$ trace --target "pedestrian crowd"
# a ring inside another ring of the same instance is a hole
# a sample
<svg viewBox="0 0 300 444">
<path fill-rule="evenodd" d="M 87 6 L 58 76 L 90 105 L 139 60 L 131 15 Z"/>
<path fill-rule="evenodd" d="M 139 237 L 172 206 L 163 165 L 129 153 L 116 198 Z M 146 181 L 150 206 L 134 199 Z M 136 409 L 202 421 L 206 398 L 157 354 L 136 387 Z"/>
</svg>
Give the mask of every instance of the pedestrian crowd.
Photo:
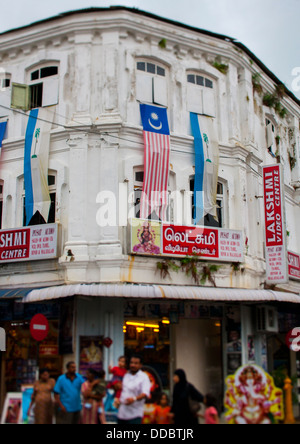
<svg viewBox="0 0 300 444">
<path fill-rule="evenodd" d="M 148 375 L 142 371 L 143 363 L 141 356 L 135 355 L 131 357 L 128 371 L 125 357 L 120 357 L 118 366 L 109 368 L 109 373 L 113 376 L 108 385 L 105 381 L 105 371 L 97 372 L 91 368 L 87 372 L 86 379 L 77 372 L 75 362 L 67 363 L 67 372 L 59 377 L 57 382 L 51 379 L 49 371 L 45 369 L 40 370 L 40 380 L 35 383 L 31 403 L 29 408 L 28 415 L 34 410 L 35 424 L 53 424 L 53 417 L 55 416 L 56 424 L 71 425 L 83 424 L 88 425 L 106 424 L 106 419 L 104 401 L 108 389 L 112 389 L 114 393 L 114 406 L 118 411 L 117 416 L 119 424 L 143 424 L 145 404 L 151 397 L 151 385 Z M 210 395 L 203 396 L 193 385 L 188 382 L 184 370 L 177 370 L 174 375 L 174 387 L 172 405 L 166 393 L 161 393 L 151 416 L 151 424 L 162 425 L 174 424 L 179 427 L 192 427 L 197 425 L 200 417 L 204 419 L 206 424 L 219 424 L 218 413 L 214 397 Z M 206 405 L 205 415 L 200 414 L 201 404 Z"/>
</svg>

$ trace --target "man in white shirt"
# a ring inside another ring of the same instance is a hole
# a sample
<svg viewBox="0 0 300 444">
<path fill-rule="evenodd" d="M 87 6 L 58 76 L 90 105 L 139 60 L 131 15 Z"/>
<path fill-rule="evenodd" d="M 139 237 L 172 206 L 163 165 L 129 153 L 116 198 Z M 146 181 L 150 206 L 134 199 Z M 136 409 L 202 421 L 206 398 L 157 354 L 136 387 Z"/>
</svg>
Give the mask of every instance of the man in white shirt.
<svg viewBox="0 0 300 444">
<path fill-rule="evenodd" d="M 119 405 L 118 420 L 119 424 L 141 424 L 144 416 L 144 406 L 147 398 L 150 398 L 151 383 L 147 374 L 142 371 L 142 358 L 137 355 L 133 355 L 130 361 L 130 370 L 125 376 L 123 380 L 121 398 L 120 396 Z"/>
</svg>

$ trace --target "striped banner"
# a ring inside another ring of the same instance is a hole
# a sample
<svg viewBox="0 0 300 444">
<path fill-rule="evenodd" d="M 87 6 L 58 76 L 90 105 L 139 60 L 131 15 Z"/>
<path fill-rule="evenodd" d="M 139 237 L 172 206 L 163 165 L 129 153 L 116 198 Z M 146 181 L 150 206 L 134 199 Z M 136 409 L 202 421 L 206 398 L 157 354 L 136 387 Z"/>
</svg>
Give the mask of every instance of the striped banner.
<svg viewBox="0 0 300 444">
<path fill-rule="evenodd" d="M 47 224 L 51 202 L 48 184 L 48 167 L 49 159 L 50 133 L 54 114 L 43 108 L 31 110 L 27 126 L 25 141 L 24 168 L 25 196 L 26 225 L 29 225 L 33 216 L 41 216 Z"/>
<path fill-rule="evenodd" d="M 144 178 L 143 191 L 141 199 L 141 219 L 147 219 L 155 212 L 159 219 L 163 221 L 167 221 L 168 197 L 168 185 L 169 173 L 170 151 L 170 134 L 167 113 L 167 109 L 148 105 L 141 105 L 140 107 L 142 120 L 143 124 L 145 149 L 144 154 Z"/>
</svg>

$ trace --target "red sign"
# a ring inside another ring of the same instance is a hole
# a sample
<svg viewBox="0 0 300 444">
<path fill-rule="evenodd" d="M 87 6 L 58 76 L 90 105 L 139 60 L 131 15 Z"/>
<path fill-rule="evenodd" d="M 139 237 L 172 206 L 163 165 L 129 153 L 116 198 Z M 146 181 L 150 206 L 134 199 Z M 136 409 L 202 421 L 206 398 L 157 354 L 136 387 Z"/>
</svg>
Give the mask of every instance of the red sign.
<svg viewBox="0 0 300 444">
<path fill-rule="evenodd" d="M 287 262 L 286 236 L 283 189 L 281 165 L 274 165 L 263 168 L 264 203 L 265 207 L 265 229 L 266 251 L 267 281 L 269 284 L 288 283 Z"/>
<path fill-rule="evenodd" d="M 217 258 L 219 251 L 219 243 L 218 230 L 210 229 L 201 227 L 171 226 L 163 225 L 163 254 L 180 255 L 190 256 L 197 255 L 204 255 L 207 257 Z"/>
<path fill-rule="evenodd" d="M 112 346 L 113 342 L 113 340 L 112 339 L 107 337 L 108 338 L 104 338 L 103 343 L 103 344 L 106 348 L 110 348 Z"/>
<path fill-rule="evenodd" d="M 0 230 L 0 263 L 27 261 L 57 258 L 57 254 L 58 226 L 55 224 L 46 224 L 42 225 L 29 227 L 10 230 Z"/>
<path fill-rule="evenodd" d="M 288 260 L 289 276 L 294 279 L 300 279 L 300 255 L 295 253 L 289 252 L 288 253 Z"/>
<path fill-rule="evenodd" d="M 49 330 L 49 324 L 47 319 L 44 315 L 38 314 L 32 318 L 30 325 L 30 329 L 31 335 L 33 339 L 39 342 L 42 342 L 47 337 Z"/>
<path fill-rule="evenodd" d="M 295 328 L 289 332 L 286 336 L 286 344 L 289 349 L 295 352 L 299 352 L 300 350 L 300 328 Z"/>
<path fill-rule="evenodd" d="M 16 230 L 6 231 L 0 232 L 0 261 L 16 260 L 29 259 L 30 249 L 30 229 L 28 228 Z"/>
</svg>

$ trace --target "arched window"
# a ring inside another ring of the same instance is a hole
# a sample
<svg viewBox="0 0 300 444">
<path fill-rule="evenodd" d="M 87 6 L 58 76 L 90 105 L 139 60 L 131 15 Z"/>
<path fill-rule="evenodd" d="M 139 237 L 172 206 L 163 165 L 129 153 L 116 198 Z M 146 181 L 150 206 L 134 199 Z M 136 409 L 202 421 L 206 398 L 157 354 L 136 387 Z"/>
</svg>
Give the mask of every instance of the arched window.
<svg viewBox="0 0 300 444">
<path fill-rule="evenodd" d="M 55 223 L 56 219 L 56 196 L 57 191 L 56 187 L 57 185 L 57 181 L 56 172 L 49 170 L 48 175 L 48 184 L 49 194 L 51 202 L 49 212 L 49 216 L 46 222 L 40 215 L 40 217 L 34 216 L 36 218 L 29 225 L 37 225 L 46 223 L 49 224 Z M 22 199 L 23 207 L 23 226 L 26 226 L 26 219 L 25 196 L 25 190 L 23 185 Z M 24 184 L 24 179 L 23 182 Z"/>
<path fill-rule="evenodd" d="M 59 82 L 59 68 L 58 63 L 51 62 L 27 70 L 28 81 L 27 84 L 20 84 L 12 83 L 11 108 L 16 109 L 22 109 L 27 111 L 35 108 L 52 106 L 58 104 Z"/>
<path fill-rule="evenodd" d="M 136 218 L 140 218 L 140 206 L 143 189 L 144 179 L 144 166 L 134 168 L 134 214 Z M 167 221 L 174 222 L 175 214 L 174 216 L 175 210 L 175 198 L 173 194 L 176 188 L 176 180 L 175 173 L 170 171 L 168 182 L 168 200 L 167 217 Z M 152 214 L 149 218 L 157 219 L 156 215 Z"/>
<path fill-rule="evenodd" d="M 215 81 L 203 74 L 198 73 L 194 72 L 189 72 L 187 75 L 187 110 L 194 113 L 204 115 L 215 117 L 216 115 L 215 85 Z"/>
<path fill-rule="evenodd" d="M 155 104 L 168 107 L 168 88 L 166 76 L 167 72 L 165 67 L 160 63 L 152 61 L 142 60 L 138 60 L 136 66 L 136 99 L 142 103 L 146 103 Z"/>
<path fill-rule="evenodd" d="M 219 180 L 217 187 L 217 197 L 216 201 L 217 207 L 217 214 L 218 220 L 215 220 L 213 216 L 208 213 L 204 218 L 202 225 L 209 227 L 226 228 L 227 226 L 227 187 L 226 183 Z M 195 178 L 193 175 L 190 179 L 190 189 L 192 201 L 192 220 L 196 219 L 195 218 L 194 193 L 195 183 Z"/>
</svg>

